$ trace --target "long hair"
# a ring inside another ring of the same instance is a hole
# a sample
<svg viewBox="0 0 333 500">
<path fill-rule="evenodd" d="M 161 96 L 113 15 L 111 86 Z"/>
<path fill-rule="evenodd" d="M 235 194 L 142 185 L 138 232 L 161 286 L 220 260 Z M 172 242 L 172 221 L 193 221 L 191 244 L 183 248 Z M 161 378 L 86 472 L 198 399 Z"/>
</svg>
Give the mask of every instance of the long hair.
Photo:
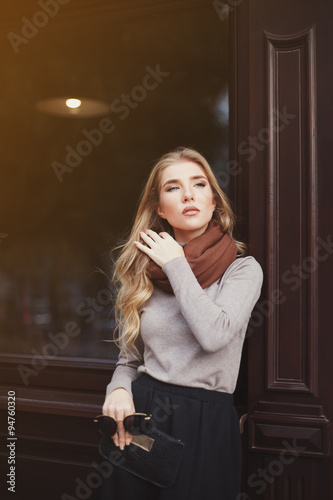
<svg viewBox="0 0 333 500">
<path fill-rule="evenodd" d="M 199 165 L 205 173 L 212 189 L 216 205 L 213 217 L 220 225 L 222 231 L 227 233 L 234 240 L 237 247 L 237 253 L 240 257 L 245 254 L 246 245 L 234 239 L 232 234 L 235 222 L 235 217 L 228 199 L 219 186 L 210 166 L 203 156 L 193 149 L 185 148 L 179 148 L 164 155 L 157 163 L 152 170 L 142 194 L 137 212 L 129 238 L 126 243 L 117 248 L 121 250 L 115 266 L 114 277 L 115 283 L 120 285 L 115 306 L 115 314 L 119 332 L 116 340 L 119 346 L 128 350 L 139 359 L 139 353 L 136 347 L 135 343 L 140 331 L 140 315 L 143 304 L 151 297 L 153 290 L 153 285 L 148 276 L 147 267 L 150 259 L 146 254 L 136 248 L 134 241 L 140 241 L 140 232 L 149 228 L 158 233 L 164 231 L 168 232 L 173 236 L 173 230 L 169 223 L 155 212 L 158 206 L 162 171 L 169 166 L 181 162 L 193 162 Z"/>
</svg>

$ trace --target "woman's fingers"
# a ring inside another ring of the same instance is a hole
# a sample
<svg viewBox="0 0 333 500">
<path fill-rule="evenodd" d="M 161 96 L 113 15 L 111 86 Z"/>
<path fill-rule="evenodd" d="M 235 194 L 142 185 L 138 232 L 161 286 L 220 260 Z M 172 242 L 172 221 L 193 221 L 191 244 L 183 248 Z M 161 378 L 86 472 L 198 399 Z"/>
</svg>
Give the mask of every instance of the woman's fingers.
<svg viewBox="0 0 333 500">
<path fill-rule="evenodd" d="M 123 421 L 126 416 L 135 413 L 135 409 L 132 397 L 124 388 L 117 388 L 107 396 L 103 406 L 103 414 L 109 416 L 113 418 L 117 421 L 117 431 L 112 437 L 115 445 L 120 447 L 120 449 L 124 449 L 125 444 L 130 444 L 131 440 L 131 436 L 125 431 Z"/>
<path fill-rule="evenodd" d="M 151 245 L 154 243 L 158 242 L 158 241 L 160 237 L 157 233 L 153 231 L 148 229 L 146 232 L 142 231 L 140 232 L 140 236 L 143 241 L 149 245 Z"/>
<path fill-rule="evenodd" d="M 131 443 L 132 439 L 132 435 L 128 433 L 125 429 L 123 422 L 123 420 L 118 420 L 117 425 L 117 432 L 113 437 L 113 439 L 117 447 L 118 445 L 121 450 L 123 450 L 125 446 L 125 445 L 129 445 Z"/>
<path fill-rule="evenodd" d="M 126 431 L 125 436 L 125 444 L 128 445 L 131 443 L 132 439 L 132 435 L 130 434 Z"/>
<path fill-rule="evenodd" d="M 155 263 L 161 267 L 167 262 L 176 257 L 184 256 L 183 248 L 166 232 L 162 232 L 159 234 L 152 230 L 148 229 L 148 230 L 140 232 L 140 237 L 145 244 L 137 241 L 134 242 L 137 248 L 148 255 Z"/>
<path fill-rule="evenodd" d="M 161 242 L 161 240 L 165 240 L 166 237 L 170 236 L 168 233 L 164 232 L 159 233 L 159 234 L 152 230 L 148 229 L 145 232 L 143 231 L 140 232 L 140 236 L 144 242 L 148 244 L 148 245 Z"/>
<path fill-rule="evenodd" d="M 117 432 L 118 436 L 118 439 L 119 447 L 122 451 L 124 449 L 126 442 L 125 430 L 123 422 L 123 420 L 118 420 L 117 426 L 118 430 Z"/>
<path fill-rule="evenodd" d="M 159 236 L 157 233 L 150 229 L 149 229 L 145 231 L 147 232 L 146 233 L 142 232 L 139 234 L 146 236 L 147 236 L 152 239 L 152 240 L 156 242 L 158 240 Z"/>
<path fill-rule="evenodd" d="M 115 446 L 119 447 L 119 439 L 118 432 L 117 432 L 111 437 L 114 442 Z"/>
<path fill-rule="evenodd" d="M 160 235 L 159 236 L 164 239 L 168 238 L 169 236 L 170 238 L 170 234 L 166 232 L 162 232 L 158 234 Z"/>
</svg>

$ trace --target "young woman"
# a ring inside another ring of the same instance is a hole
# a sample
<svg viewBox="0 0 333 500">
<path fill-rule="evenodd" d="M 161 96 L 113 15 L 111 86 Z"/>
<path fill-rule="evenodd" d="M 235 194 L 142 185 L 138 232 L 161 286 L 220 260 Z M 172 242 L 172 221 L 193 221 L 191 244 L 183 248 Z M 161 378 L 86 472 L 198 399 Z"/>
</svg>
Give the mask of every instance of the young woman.
<svg viewBox="0 0 333 500">
<path fill-rule="evenodd" d="M 236 500 L 240 487 L 241 459 L 241 447 L 238 415 L 233 405 L 233 396 L 238 374 L 242 348 L 247 326 L 252 310 L 259 297 L 263 278 L 261 267 L 253 257 L 244 257 L 245 245 L 235 240 L 232 235 L 234 218 L 228 199 L 221 190 L 206 160 L 195 150 L 181 148 L 162 157 L 152 171 L 143 193 L 131 234 L 116 263 L 116 276 L 121 285 L 116 305 L 119 328 L 118 341 L 121 347 L 118 363 L 107 391 L 102 413 L 118 420 L 118 431 L 113 438 L 120 450 L 130 443 L 132 437 L 124 431 L 123 419 L 134 411 L 152 414 L 157 427 L 185 443 L 183 456 L 175 483 L 170 488 L 162 489 L 116 468 L 102 487 L 102 497 L 110 499 L 195 500 L 205 498 Z"/>
</svg>

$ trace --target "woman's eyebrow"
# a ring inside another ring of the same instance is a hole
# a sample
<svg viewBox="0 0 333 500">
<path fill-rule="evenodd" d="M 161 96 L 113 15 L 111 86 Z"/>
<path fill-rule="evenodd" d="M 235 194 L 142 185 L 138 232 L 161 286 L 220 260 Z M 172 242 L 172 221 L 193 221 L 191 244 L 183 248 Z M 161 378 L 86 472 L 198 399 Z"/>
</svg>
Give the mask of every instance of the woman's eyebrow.
<svg viewBox="0 0 333 500">
<path fill-rule="evenodd" d="M 164 183 L 162 187 L 166 186 L 167 184 L 178 183 L 180 182 L 180 179 L 169 179 Z M 203 175 L 195 175 L 190 177 L 190 180 L 203 179 L 207 180 L 207 178 Z"/>
</svg>

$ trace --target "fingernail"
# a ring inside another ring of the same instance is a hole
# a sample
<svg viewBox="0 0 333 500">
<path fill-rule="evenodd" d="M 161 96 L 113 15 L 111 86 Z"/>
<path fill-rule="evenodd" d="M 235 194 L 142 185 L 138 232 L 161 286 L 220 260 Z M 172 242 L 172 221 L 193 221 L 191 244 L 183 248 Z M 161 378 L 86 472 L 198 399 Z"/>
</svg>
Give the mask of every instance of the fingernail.
<svg viewBox="0 0 333 500">
<path fill-rule="evenodd" d="M 131 441 L 130 437 L 129 439 L 128 437 L 126 440 L 126 445 L 130 445 Z"/>
</svg>

